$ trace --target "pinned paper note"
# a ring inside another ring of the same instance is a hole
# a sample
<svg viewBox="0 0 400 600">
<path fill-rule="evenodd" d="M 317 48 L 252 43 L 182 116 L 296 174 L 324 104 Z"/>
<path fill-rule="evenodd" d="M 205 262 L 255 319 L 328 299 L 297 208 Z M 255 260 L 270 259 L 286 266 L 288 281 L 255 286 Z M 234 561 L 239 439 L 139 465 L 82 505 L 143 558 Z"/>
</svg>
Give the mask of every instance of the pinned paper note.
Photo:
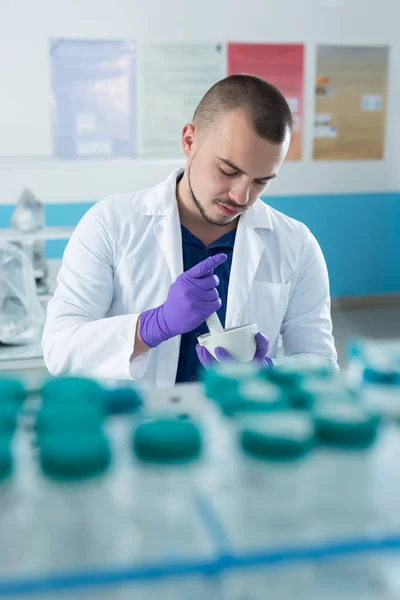
<svg viewBox="0 0 400 600">
<path fill-rule="evenodd" d="M 382 159 L 384 150 L 385 132 L 388 59 L 389 49 L 385 47 L 329 46 L 317 46 L 317 61 L 314 142 L 313 158 L 317 160 L 361 160 Z"/>
<path fill-rule="evenodd" d="M 364 94 L 361 98 L 361 111 L 372 112 L 381 111 L 383 107 L 383 100 L 382 95 L 378 94 Z"/>
<path fill-rule="evenodd" d="M 237 43 L 228 43 L 228 74 L 247 73 L 263 78 L 277 87 L 285 97 L 292 112 L 294 123 L 293 132 L 288 153 L 287 160 L 300 160 L 302 153 L 303 113 L 304 56 L 304 45 L 299 44 Z"/>
</svg>

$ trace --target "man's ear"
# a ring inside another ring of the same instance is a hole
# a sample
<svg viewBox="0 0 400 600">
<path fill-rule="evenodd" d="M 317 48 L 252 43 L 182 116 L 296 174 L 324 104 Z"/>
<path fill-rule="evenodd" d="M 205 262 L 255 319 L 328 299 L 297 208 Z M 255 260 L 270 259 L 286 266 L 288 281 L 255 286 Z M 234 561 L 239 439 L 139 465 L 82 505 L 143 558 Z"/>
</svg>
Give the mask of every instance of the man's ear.
<svg viewBox="0 0 400 600">
<path fill-rule="evenodd" d="M 194 151 L 194 147 L 195 129 L 193 124 L 188 123 L 183 127 L 182 132 L 182 147 L 184 154 L 187 158 L 192 158 Z"/>
</svg>

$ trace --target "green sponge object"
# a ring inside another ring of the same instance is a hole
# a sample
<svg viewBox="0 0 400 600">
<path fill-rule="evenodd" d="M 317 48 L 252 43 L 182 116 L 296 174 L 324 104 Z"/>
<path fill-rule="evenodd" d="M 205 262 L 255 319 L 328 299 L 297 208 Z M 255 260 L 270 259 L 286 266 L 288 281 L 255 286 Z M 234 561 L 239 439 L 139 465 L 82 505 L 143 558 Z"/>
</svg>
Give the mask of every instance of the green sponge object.
<svg viewBox="0 0 400 600">
<path fill-rule="evenodd" d="M 286 408 L 286 404 L 283 398 L 281 390 L 276 385 L 260 379 L 250 381 L 241 383 L 238 388 L 226 394 L 220 398 L 219 403 L 222 410 L 226 415 L 234 415 L 238 413 L 257 412 L 266 412 Z"/>
<path fill-rule="evenodd" d="M 387 369 L 381 369 L 375 368 L 371 366 L 366 366 L 363 372 L 363 378 L 364 382 L 369 383 L 377 383 L 400 386 L 400 366 L 395 367 Z"/>
<path fill-rule="evenodd" d="M 164 463 L 183 462 L 197 457 L 201 451 L 201 435 L 199 427 L 191 421 L 164 418 L 139 424 L 134 431 L 133 440 L 133 448 L 136 455 L 142 460 L 152 462 Z"/>
<path fill-rule="evenodd" d="M 223 399 L 225 395 L 229 394 L 237 389 L 240 383 L 249 381 L 259 378 L 260 370 L 254 363 L 241 363 L 234 361 L 227 361 L 220 363 L 216 363 L 214 367 L 203 372 L 202 377 L 206 395 L 218 402 Z"/>
<path fill-rule="evenodd" d="M 5 402 L 0 402 L 0 433 L 7 433 L 12 435 L 15 431 L 17 423 L 17 417 L 18 409 L 17 405 L 12 402 L 11 403 Z"/>
<path fill-rule="evenodd" d="M 3 434 L 0 438 L 0 482 L 6 479 L 12 474 L 13 464 L 11 449 L 11 439 L 8 435 L 3 436 Z"/>
<path fill-rule="evenodd" d="M 44 404 L 46 403 L 71 404 L 72 402 L 85 403 L 94 403 L 98 405 L 104 406 L 106 398 L 106 390 L 99 384 L 93 380 L 76 377 L 61 377 L 56 379 L 47 381 L 39 392 Z"/>
<path fill-rule="evenodd" d="M 289 357 L 281 364 L 276 364 L 273 368 L 264 370 L 264 376 L 271 381 L 286 386 L 297 386 L 306 379 L 311 378 L 324 378 L 333 376 L 326 361 L 320 357 L 314 356 L 297 356 Z"/>
<path fill-rule="evenodd" d="M 108 441 L 102 433 L 84 434 L 86 435 L 65 433 L 64 434 L 56 433 L 44 437 L 40 449 L 40 462 L 43 472 L 48 476 L 55 479 L 66 480 L 78 480 L 88 478 L 103 473 L 109 466 L 111 462 L 111 455 Z"/>
<path fill-rule="evenodd" d="M 294 407 L 311 410 L 316 404 L 332 400 L 340 401 L 343 400 L 351 400 L 352 396 L 352 392 L 346 388 L 335 376 L 330 378 L 311 378 L 301 382 L 298 388 L 287 389 L 289 403 Z"/>
<path fill-rule="evenodd" d="M 143 403 L 142 399 L 138 391 L 132 388 L 126 387 L 118 388 L 106 391 L 106 409 L 109 414 L 115 414 L 113 415 L 134 413 L 140 408 Z"/>
<path fill-rule="evenodd" d="M 239 434 L 241 446 L 246 453 L 265 459 L 278 460 L 286 460 L 299 458 L 306 454 L 315 444 L 315 429 L 311 418 L 303 411 L 286 410 L 288 411 L 276 412 L 254 416 L 249 419 L 244 419 L 239 428 Z"/>
<path fill-rule="evenodd" d="M 331 446 L 355 448 L 364 448 L 370 446 L 376 438 L 379 425 L 379 418 L 375 415 L 370 414 L 359 405 L 349 402 L 340 402 L 333 401 L 319 404 L 314 412 L 314 420 L 316 427 L 318 438 L 324 443 Z"/>
<path fill-rule="evenodd" d="M 40 437 L 46 434 L 68 432 L 72 433 L 85 432 L 100 432 L 105 418 L 104 406 L 88 403 L 80 403 L 62 404 L 49 402 L 43 405 L 36 418 L 36 430 Z"/>
<path fill-rule="evenodd" d="M 26 398 L 27 394 L 26 389 L 20 381 L 13 379 L 2 378 L 0 381 L 0 403 L 8 402 L 12 401 L 19 407 L 23 403 Z"/>
</svg>

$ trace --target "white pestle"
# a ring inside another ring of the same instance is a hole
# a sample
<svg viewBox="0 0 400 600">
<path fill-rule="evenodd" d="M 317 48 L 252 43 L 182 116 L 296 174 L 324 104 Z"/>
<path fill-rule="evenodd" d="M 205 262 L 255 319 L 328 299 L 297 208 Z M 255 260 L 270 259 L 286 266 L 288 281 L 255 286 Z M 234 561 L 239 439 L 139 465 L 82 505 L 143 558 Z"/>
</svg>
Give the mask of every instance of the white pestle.
<svg viewBox="0 0 400 600">
<path fill-rule="evenodd" d="M 219 318 L 216 312 L 215 312 L 209 316 L 206 320 L 206 323 L 208 328 L 211 335 L 220 334 L 224 332 L 224 330 L 221 323 Z"/>
</svg>

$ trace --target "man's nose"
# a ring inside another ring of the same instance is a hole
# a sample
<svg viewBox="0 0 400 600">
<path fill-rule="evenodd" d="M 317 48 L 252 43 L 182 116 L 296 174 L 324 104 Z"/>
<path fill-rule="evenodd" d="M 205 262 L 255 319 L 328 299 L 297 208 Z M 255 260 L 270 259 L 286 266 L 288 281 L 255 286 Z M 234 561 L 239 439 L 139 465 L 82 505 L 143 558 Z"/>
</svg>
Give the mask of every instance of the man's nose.
<svg viewBox="0 0 400 600">
<path fill-rule="evenodd" d="M 249 185 L 245 184 L 238 184 L 231 188 L 229 194 L 229 198 L 233 201 L 238 205 L 243 206 L 247 204 L 249 200 L 250 194 L 250 189 Z"/>
</svg>

